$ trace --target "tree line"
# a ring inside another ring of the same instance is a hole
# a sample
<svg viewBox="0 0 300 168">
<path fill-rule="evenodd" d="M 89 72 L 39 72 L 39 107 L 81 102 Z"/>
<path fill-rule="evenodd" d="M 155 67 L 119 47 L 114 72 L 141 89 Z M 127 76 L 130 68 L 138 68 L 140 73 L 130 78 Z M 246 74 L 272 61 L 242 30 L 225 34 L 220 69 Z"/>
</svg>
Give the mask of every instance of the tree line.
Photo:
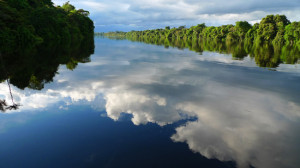
<svg viewBox="0 0 300 168">
<path fill-rule="evenodd" d="M 191 26 L 189 29 L 184 26 L 180 26 L 176 28 L 170 28 L 170 26 L 165 27 L 165 29 L 157 29 L 140 31 L 120 32 L 110 32 L 103 34 L 106 36 L 122 36 L 134 38 L 155 38 L 166 39 L 164 38 L 173 39 L 192 39 L 211 40 L 219 42 L 249 42 L 261 44 L 262 43 L 271 43 L 275 45 L 283 45 L 287 44 L 296 46 L 300 49 L 300 22 L 290 22 L 285 15 L 268 15 L 258 23 L 252 25 L 246 21 L 238 21 L 235 25 L 229 24 L 230 25 L 214 26 L 206 26 L 205 23 L 199 24 L 196 26 Z"/>
</svg>

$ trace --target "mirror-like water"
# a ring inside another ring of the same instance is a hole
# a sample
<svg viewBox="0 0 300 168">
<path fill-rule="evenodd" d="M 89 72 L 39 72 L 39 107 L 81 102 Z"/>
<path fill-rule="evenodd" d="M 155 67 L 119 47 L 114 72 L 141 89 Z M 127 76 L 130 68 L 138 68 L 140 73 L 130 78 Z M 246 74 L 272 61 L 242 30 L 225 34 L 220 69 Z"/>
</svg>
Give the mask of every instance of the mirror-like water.
<svg viewBox="0 0 300 168">
<path fill-rule="evenodd" d="M 90 57 L 88 61 L 80 61 L 68 57 L 68 61 L 60 62 L 60 66 L 52 66 L 51 74 L 58 71 L 53 78 L 38 78 L 38 73 L 32 73 L 18 85 L 22 76 L 27 76 L 19 71 L 6 70 L 21 75 L 11 80 L 11 91 L 15 102 L 21 105 L 18 110 L 8 110 L 0 115 L 0 167 L 70 167 L 210 167 L 242 167 L 280 168 L 285 167 L 296 168 L 300 166 L 300 131 L 300 67 L 296 64 L 278 64 L 275 71 L 258 67 L 256 60 L 249 55 L 237 60 L 228 54 L 204 51 L 200 54 L 187 49 L 181 50 L 123 40 L 115 40 L 95 38 L 95 54 Z M 0 98 L 11 104 L 11 98 L 7 82 L 3 81 L 0 85 Z M 46 68 L 37 67 L 34 72 L 46 72 Z M 71 65 L 71 60 L 77 64 L 73 69 Z M 24 81 L 28 81 L 29 86 L 25 87 Z"/>
</svg>

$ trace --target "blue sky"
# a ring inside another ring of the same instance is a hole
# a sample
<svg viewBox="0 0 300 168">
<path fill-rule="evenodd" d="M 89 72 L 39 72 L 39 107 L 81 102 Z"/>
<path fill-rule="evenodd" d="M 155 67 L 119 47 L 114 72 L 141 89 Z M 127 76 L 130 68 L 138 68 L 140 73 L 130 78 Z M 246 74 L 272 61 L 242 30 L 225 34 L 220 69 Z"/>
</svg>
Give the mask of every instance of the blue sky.
<svg viewBox="0 0 300 168">
<path fill-rule="evenodd" d="M 124 31 L 149 29 L 158 28 L 164 28 L 165 26 L 178 27 L 176 26 L 186 25 L 187 27 L 201 23 L 206 23 L 206 25 L 211 25 L 216 26 L 224 24 L 234 24 L 236 21 L 245 20 L 251 23 L 259 22 L 261 18 L 262 18 L 268 14 L 284 14 L 292 21 L 300 21 L 300 4 L 299 0 L 232 0 L 228 1 L 222 0 L 69 0 L 76 8 L 81 8 L 90 11 L 91 15 L 90 16 L 94 22 L 96 27 L 95 31 L 98 32 L 114 31 L 119 30 Z M 67 0 L 53 0 L 54 4 L 61 5 L 67 1 Z"/>
</svg>

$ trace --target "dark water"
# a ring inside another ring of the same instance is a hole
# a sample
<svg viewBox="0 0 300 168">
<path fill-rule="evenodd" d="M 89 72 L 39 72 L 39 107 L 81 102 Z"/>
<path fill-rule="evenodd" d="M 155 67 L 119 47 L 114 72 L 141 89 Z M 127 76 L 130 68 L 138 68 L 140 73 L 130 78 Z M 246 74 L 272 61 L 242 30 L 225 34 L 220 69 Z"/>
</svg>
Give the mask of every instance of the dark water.
<svg viewBox="0 0 300 168">
<path fill-rule="evenodd" d="M 95 38 L 95 55 L 82 57 L 68 57 L 60 66 L 56 67 L 60 61 L 56 61 L 51 68 L 51 76 L 43 78 L 47 71 L 37 66 L 33 73 L 21 73 L 16 65 L 11 70 L 6 66 L 6 70 L 11 74 L 21 74 L 10 81 L 14 102 L 21 105 L 18 110 L 8 110 L 4 113 L 0 113 L 0 167 L 118 167 L 223 167 L 294 168 L 300 167 L 300 68 L 298 64 L 279 64 L 273 69 L 258 67 L 254 57 L 247 56 L 237 60 L 228 54 L 204 51 L 200 54 L 186 49 L 169 48 L 124 40 L 114 40 Z M 12 104 L 8 84 L 4 81 L 0 85 L 0 99 L 6 100 L 7 104 Z"/>
</svg>

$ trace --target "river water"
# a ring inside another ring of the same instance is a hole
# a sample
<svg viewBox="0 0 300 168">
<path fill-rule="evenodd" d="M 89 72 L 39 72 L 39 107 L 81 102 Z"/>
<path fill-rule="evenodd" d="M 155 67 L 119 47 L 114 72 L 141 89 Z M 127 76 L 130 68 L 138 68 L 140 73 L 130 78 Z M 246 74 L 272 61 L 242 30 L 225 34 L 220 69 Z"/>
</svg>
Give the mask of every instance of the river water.
<svg viewBox="0 0 300 168">
<path fill-rule="evenodd" d="M 132 167 L 219 167 L 296 168 L 300 166 L 300 66 L 296 64 L 280 64 L 275 68 L 259 67 L 253 58 L 249 56 L 235 60 L 230 54 L 204 51 L 200 53 L 188 50 L 161 46 L 123 40 L 114 40 L 103 38 L 95 38 L 95 52 L 86 63 L 78 63 L 75 69 L 61 64 L 52 80 L 44 84 L 43 89 L 22 88 L 10 85 L 14 101 L 20 105 L 18 110 L 8 110 L 0 114 L 0 167 L 57 167 Z M 11 104 L 11 98 L 7 81 L 0 83 L 0 98 Z"/>
</svg>

